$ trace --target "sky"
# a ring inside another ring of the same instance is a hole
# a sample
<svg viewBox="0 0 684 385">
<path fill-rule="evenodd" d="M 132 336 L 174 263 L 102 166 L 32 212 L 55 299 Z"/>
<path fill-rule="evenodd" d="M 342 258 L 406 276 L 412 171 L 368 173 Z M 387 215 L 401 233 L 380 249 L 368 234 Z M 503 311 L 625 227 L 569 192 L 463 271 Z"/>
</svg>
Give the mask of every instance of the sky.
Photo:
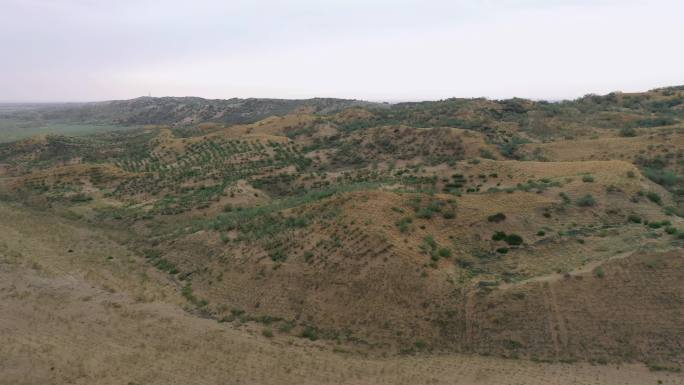
<svg viewBox="0 0 684 385">
<path fill-rule="evenodd" d="M 208 98 L 254 97 L 293 98 L 334 97 L 384 101 L 430 100 L 452 97 L 526 98 L 554 100 L 575 98 L 590 93 L 643 91 L 661 86 L 684 85 L 684 21 L 684 0 L 449 0 L 17 0 L 0 0 L 0 102 L 90 101 L 132 98 L 150 94 L 154 96 L 198 96 Z"/>
</svg>

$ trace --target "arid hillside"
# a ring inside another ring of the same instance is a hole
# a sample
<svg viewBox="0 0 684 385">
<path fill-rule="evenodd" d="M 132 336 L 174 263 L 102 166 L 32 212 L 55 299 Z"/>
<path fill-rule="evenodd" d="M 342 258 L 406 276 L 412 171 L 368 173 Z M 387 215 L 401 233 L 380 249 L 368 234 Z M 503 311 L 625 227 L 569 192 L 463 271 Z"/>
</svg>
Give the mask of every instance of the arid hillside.
<svg viewBox="0 0 684 385">
<path fill-rule="evenodd" d="M 87 135 L 37 135 L 0 145 L 0 189 L 2 280 L 2 322 L 4 370 L 25 383 L 111 383 L 124 372 L 131 383 L 181 383 L 191 372 L 205 373 L 191 383 L 221 383 L 221 372 L 237 373 L 224 380 L 229 383 L 629 383 L 684 383 L 684 87 L 672 87 L 634 94 L 616 93 L 554 103 L 523 100 L 450 99 L 436 102 L 382 104 L 326 99 L 299 101 L 148 98 L 92 105 L 39 107 L 8 113 L 5 119 L 116 125 Z M 36 357 L 44 369 L 27 372 L 31 357 Z M 35 327 L 49 342 L 30 334 Z M 90 341 L 111 347 L 105 352 Z"/>
</svg>

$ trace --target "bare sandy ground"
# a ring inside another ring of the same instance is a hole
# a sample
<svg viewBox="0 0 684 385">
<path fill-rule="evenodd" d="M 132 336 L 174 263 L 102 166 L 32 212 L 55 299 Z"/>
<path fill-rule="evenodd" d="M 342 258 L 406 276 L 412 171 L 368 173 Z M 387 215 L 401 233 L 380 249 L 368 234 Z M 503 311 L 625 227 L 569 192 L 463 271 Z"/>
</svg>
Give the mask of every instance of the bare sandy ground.
<svg viewBox="0 0 684 385">
<path fill-rule="evenodd" d="M 684 384 L 684 374 L 649 371 L 644 365 L 596 366 L 585 364 L 548 364 L 465 355 L 395 357 L 380 359 L 334 352 L 332 346 L 291 337 L 265 338 L 256 330 L 240 329 L 190 314 L 182 309 L 183 300 L 163 275 L 145 266 L 140 259 L 98 232 L 52 217 L 0 204 L 0 384 L 349 384 L 422 384 L 489 385 L 502 384 L 601 385 Z"/>
</svg>

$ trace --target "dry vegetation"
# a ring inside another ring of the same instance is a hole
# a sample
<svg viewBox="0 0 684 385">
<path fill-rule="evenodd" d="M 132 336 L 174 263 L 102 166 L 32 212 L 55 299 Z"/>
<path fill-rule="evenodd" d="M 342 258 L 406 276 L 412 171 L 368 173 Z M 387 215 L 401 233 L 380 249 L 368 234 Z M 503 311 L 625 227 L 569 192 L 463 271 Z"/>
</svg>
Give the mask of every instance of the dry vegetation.
<svg viewBox="0 0 684 385">
<path fill-rule="evenodd" d="M 684 360 L 684 253 L 684 108 L 684 90 L 676 87 L 637 94 L 611 94 L 558 103 L 478 99 L 384 105 L 323 99 L 297 103 L 256 100 L 226 107 L 221 101 L 167 100 L 148 99 L 70 109 L 23 112 L 11 119 L 73 119 L 74 115 L 111 124 L 127 120 L 154 125 L 77 137 L 47 135 L 0 145 L 2 306 L 12 315 L 2 319 L 4 368 L 14 383 L 110 383 L 123 376 L 133 383 L 550 383 L 681 383 Z M 41 370 L 27 372 L 31 359 L 41 362 Z"/>
</svg>

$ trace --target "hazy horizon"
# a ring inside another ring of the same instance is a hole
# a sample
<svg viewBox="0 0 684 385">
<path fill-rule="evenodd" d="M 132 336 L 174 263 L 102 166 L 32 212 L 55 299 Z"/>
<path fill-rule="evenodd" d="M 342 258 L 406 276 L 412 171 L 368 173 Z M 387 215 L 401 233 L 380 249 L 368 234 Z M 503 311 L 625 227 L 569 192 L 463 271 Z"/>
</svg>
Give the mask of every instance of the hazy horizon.
<svg viewBox="0 0 684 385">
<path fill-rule="evenodd" d="M 6 101 L 0 100 L 0 105 L 20 105 L 75 104 L 100 103 L 116 101 L 130 100 L 147 97 L 156 98 L 197 98 L 209 100 L 250 99 L 300 100 L 315 99 L 338 99 L 355 100 L 376 103 L 384 103 L 393 104 L 442 100 L 454 98 L 461 99 L 471 99 L 484 98 L 492 100 L 501 100 L 517 98 L 523 98 L 518 96 L 513 96 L 506 98 L 496 98 L 484 96 L 454 96 L 442 98 L 428 99 L 408 99 L 386 100 L 372 100 L 357 98 L 342 98 L 323 96 L 317 96 L 301 98 L 283 98 L 263 96 L 263 97 L 258 96 L 242 97 L 238 96 L 224 97 L 206 97 L 195 95 L 161 95 L 157 96 L 141 95 L 129 98 L 121 99 L 76 100 L 70 101 L 34 101 L 30 100 L 20 101 Z M 539 98 L 524 98 L 535 101 L 543 101 L 553 103 L 565 101 L 574 100 L 590 94 L 601 95 L 606 95 L 613 92 L 632 93 L 646 92 L 655 89 L 671 87 L 679 87 L 679 84 L 660 86 L 647 89 L 626 91 L 620 90 L 615 90 L 603 93 L 587 93 L 571 98 L 561 99 Z"/>
<path fill-rule="evenodd" d="M 649 2 L 606 0 L 506 0 L 472 1 L 419 0 L 333 1 L 322 3 L 309 0 L 276 1 L 272 0 L 238 1 L 199 0 L 191 4 L 177 0 L 124 0 L 114 3 L 85 0 L 4 0 L 0 23 L 0 44 L 7 54 L 0 63 L 0 103 L 86 102 L 129 99 L 144 95 L 161 96 L 196 96 L 209 99 L 258 98 L 300 99 L 326 97 L 390 102 L 482 97 L 497 99 L 515 97 L 554 101 L 616 91 L 633 92 L 684 84 L 684 51 L 676 49 L 684 29 L 679 19 L 684 12 L 684 2 L 667 0 Z"/>
</svg>

